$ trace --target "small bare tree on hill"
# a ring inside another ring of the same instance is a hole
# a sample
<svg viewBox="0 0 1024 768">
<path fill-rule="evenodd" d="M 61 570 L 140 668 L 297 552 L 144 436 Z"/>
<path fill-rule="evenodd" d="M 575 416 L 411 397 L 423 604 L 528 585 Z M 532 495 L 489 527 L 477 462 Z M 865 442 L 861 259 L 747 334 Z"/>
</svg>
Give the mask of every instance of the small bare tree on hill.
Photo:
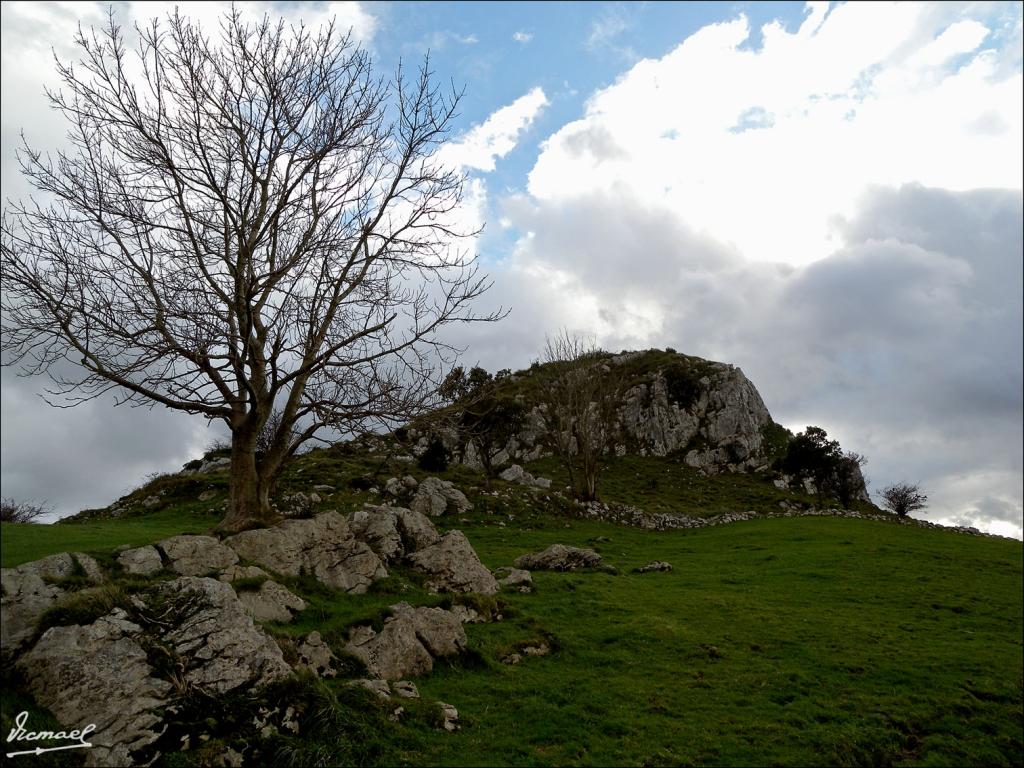
<svg viewBox="0 0 1024 768">
<path fill-rule="evenodd" d="M 112 12 L 105 29 L 78 33 L 79 63 L 56 62 L 65 92 L 48 93 L 52 106 L 69 121 L 71 148 L 51 158 L 24 145 L 20 169 L 41 197 L 8 204 L 2 220 L 3 349 L 25 374 L 48 373 L 54 383 L 48 401 L 67 407 L 115 390 L 121 403 L 166 407 L 224 421 L 231 431 L 231 497 L 223 528 L 233 530 L 273 520 L 270 496 L 284 460 L 326 426 L 344 433 L 405 422 L 428 406 L 456 351 L 436 333 L 449 322 L 497 319 L 473 313 L 472 304 L 490 285 L 457 244 L 476 233 L 458 225 L 464 176 L 437 163 L 435 153 L 448 136 L 460 96 L 435 87 L 427 61 L 412 78 L 400 68 L 392 81 L 374 74 L 369 56 L 332 25 L 313 31 L 268 18 L 249 25 L 234 7 L 211 36 L 177 13 L 140 29 L 132 55 Z"/>
<path fill-rule="evenodd" d="M 615 432 L 617 412 L 623 382 L 620 370 L 601 358 L 600 351 L 593 342 L 577 334 L 562 330 L 556 337 L 547 339 L 542 359 L 549 369 L 540 373 L 540 412 L 545 424 L 544 441 L 565 467 L 575 494 L 584 501 L 597 499 L 601 457 L 611 447 Z"/>
<path fill-rule="evenodd" d="M 890 511 L 901 517 L 905 517 L 911 512 L 925 508 L 928 498 L 926 494 L 922 493 L 918 485 L 914 484 L 901 483 L 889 486 L 882 491 L 883 506 Z"/>
</svg>

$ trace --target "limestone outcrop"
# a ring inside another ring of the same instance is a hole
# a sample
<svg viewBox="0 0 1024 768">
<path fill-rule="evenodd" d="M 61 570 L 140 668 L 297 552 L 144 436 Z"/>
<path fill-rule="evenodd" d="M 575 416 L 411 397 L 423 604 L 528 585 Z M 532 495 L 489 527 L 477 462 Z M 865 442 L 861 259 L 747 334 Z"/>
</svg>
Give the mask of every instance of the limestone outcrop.
<svg viewBox="0 0 1024 768">
<path fill-rule="evenodd" d="M 60 581 L 71 578 L 81 571 L 90 582 L 99 583 L 104 579 L 101 569 L 94 559 L 84 554 L 67 552 L 57 554 L 13 568 L 0 570 L 0 583 L 2 590 L 0 601 L 0 653 L 6 656 L 14 653 L 34 636 L 40 619 L 66 592 Z"/>
<path fill-rule="evenodd" d="M 336 512 L 328 512 L 311 519 L 289 520 L 269 528 L 245 531 L 226 539 L 224 543 L 241 557 L 282 575 L 293 576 L 309 573 L 326 586 L 355 594 L 365 593 L 372 581 L 388 576 L 381 560 L 368 544 L 356 539 L 345 518 Z"/>
</svg>

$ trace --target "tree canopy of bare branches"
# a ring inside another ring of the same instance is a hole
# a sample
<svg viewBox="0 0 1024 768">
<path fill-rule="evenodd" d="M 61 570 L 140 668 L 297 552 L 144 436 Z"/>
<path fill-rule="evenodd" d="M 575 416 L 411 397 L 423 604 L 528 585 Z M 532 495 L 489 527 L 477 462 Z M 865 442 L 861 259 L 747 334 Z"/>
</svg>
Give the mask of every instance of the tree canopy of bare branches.
<svg viewBox="0 0 1024 768">
<path fill-rule="evenodd" d="M 916 484 L 899 483 L 889 486 L 882 491 L 882 501 L 885 508 L 901 517 L 905 517 L 911 512 L 925 508 L 928 498 Z"/>
<path fill-rule="evenodd" d="M 64 90 L 48 94 L 54 108 L 69 121 L 71 148 L 50 157 L 25 145 L 20 155 L 22 171 L 39 195 L 33 201 L 8 203 L 2 221 L 3 350 L 26 374 L 49 373 L 48 401 L 66 407 L 114 390 L 120 402 L 166 407 L 225 421 L 232 433 L 231 501 L 224 527 L 230 530 L 273 519 L 270 497 L 283 460 L 327 426 L 344 432 L 405 422 L 428 404 L 457 351 L 442 342 L 437 331 L 452 322 L 495 319 L 500 313 L 480 316 L 472 306 L 490 285 L 460 244 L 477 233 L 458 226 L 464 177 L 436 161 L 436 152 L 449 135 L 460 94 L 439 89 L 426 60 L 415 74 L 399 69 L 393 78 L 375 75 L 369 55 L 332 25 L 313 31 L 268 18 L 251 25 L 233 8 L 212 32 L 177 14 L 136 29 L 138 43 L 128 44 L 112 13 L 105 28 L 78 33 L 79 62 L 56 62 Z M 272 438 L 257 450 L 258 437 L 275 411 Z"/>
<path fill-rule="evenodd" d="M 583 500 L 596 500 L 601 458 L 610 447 L 615 434 L 616 420 L 623 382 L 620 371 L 603 360 L 595 344 L 582 336 L 563 330 L 556 337 L 547 339 L 542 359 L 549 369 L 540 383 L 541 416 L 545 423 L 544 440 L 565 467 L 575 494 Z"/>
</svg>

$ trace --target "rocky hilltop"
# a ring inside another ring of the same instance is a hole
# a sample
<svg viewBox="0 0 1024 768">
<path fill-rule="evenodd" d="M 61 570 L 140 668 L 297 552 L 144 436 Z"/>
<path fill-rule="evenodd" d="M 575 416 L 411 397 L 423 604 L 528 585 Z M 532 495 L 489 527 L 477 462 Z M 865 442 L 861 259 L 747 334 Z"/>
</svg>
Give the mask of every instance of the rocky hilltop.
<svg viewBox="0 0 1024 768">
<path fill-rule="evenodd" d="M 609 450 L 618 456 L 630 455 L 678 458 L 683 463 L 711 475 L 724 472 L 771 472 L 773 462 L 783 454 L 792 435 L 773 419 L 758 390 L 739 367 L 666 350 L 653 350 L 608 354 L 600 370 L 610 375 L 618 375 L 623 384 L 618 388 L 614 431 L 616 436 Z M 551 454 L 545 443 L 544 404 L 535 385 L 551 366 L 535 365 L 529 369 L 499 378 L 499 388 L 528 408 L 522 427 L 509 439 L 493 460 L 495 467 L 528 463 Z M 414 443 L 411 453 L 420 457 L 436 434 L 440 436 L 448 452 L 460 462 L 474 469 L 482 469 L 476 446 L 456 430 L 426 428 L 407 430 Z M 778 476 L 780 486 L 793 484 L 813 493 L 815 489 L 805 484 L 805 478 Z M 865 482 L 857 469 L 855 497 L 869 503 Z"/>
</svg>

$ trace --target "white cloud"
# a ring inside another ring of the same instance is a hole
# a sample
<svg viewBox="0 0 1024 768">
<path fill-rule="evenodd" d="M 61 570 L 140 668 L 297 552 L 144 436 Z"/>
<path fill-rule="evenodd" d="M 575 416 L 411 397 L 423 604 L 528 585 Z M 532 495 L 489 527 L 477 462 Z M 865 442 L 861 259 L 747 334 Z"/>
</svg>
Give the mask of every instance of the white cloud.
<svg viewBox="0 0 1024 768">
<path fill-rule="evenodd" d="M 516 42 L 524 45 L 530 42 L 533 38 L 534 34 L 530 32 L 520 30 L 513 33 L 512 40 Z"/>
<path fill-rule="evenodd" d="M 464 168 L 488 172 L 494 170 L 496 160 L 505 156 L 516 146 L 522 133 L 527 130 L 543 109 L 549 103 L 543 89 L 536 87 L 510 104 L 494 112 L 483 123 L 473 127 L 466 134 L 444 146 L 439 154 L 441 161 Z"/>
<path fill-rule="evenodd" d="M 741 47 L 751 32 L 745 17 L 702 28 L 662 59 L 640 61 L 614 84 L 589 98 L 585 114 L 550 137 L 529 178 L 529 192 L 540 201 L 567 200 L 594 190 L 627 190 L 640 199 L 673 208 L 689 223 L 737 245 L 749 259 L 803 264 L 822 257 L 836 245 L 832 217 L 850 214 L 861 191 L 870 183 L 897 185 L 910 182 L 957 190 L 1020 186 L 1022 89 L 1020 70 L 1001 74 L 999 53 L 980 47 L 989 33 L 982 21 L 951 16 L 955 9 L 918 4 L 850 3 L 836 7 L 828 15 L 817 5 L 795 34 L 774 23 L 763 28 L 763 47 L 756 51 Z M 622 26 L 609 22 L 609 30 L 596 35 L 600 41 Z"/>
</svg>

